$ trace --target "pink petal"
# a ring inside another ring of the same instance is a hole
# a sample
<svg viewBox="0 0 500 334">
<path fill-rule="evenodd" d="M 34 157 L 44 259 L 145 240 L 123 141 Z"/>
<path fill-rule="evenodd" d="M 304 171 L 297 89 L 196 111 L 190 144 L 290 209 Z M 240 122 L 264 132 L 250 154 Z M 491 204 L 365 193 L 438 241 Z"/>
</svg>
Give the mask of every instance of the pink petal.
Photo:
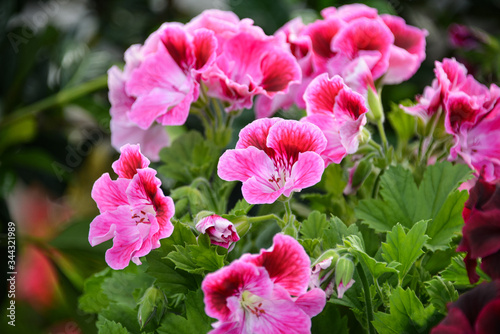
<svg viewBox="0 0 500 334">
<path fill-rule="evenodd" d="M 311 186 L 317 183 L 321 180 L 325 167 L 325 163 L 319 154 L 314 152 L 299 153 L 297 162 L 293 165 L 290 177 L 285 186 L 284 195 L 288 197 L 292 191 L 298 191 Z"/>
<path fill-rule="evenodd" d="M 159 88 L 154 88 L 149 94 L 140 96 L 136 100 L 133 105 L 129 116 L 130 120 L 136 123 L 141 128 L 145 130 L 151 126 L 156 119 L 166 114 L 169 110 L 169 108 L 173 107 L 183 101 L 186 95 L 182 93 L 174 91 L 170 91 Z M 186 114 L 185 118 L 187 118 Z"/>
<path fill-rule="evenodd" d="M 133 124 L 128 123 L 124 123 L 117 121 L 112 118 L 110 123 L 111 135 L 111 143 L 114 148 L 118 150 L 124 145 L 128 143 L 135 143 L 139 144 L 144 155 L 153 161 L 159 161 L 159 152 L 164 147 L 169 146 L 170 140 L 168 135 L 164 127 L 158 124 L 154 124 L 146 130 L 144 130 Z"/>
<path fill-rule="evenodd" d="M 346 284 L 341 281 L 337 288 L 337 292 L 338 296 L 339 299 L 343 298 L 344 293 L 353 285 L 355 281 L 352 279 Z"/>
<path fill-rule="evenodd" d="M 332 117 L 324 115 L 311 115 L 313 116 L 308 116 L 302 119 L 302 121 L 309 122 L 316 125 L 320 128 L 324 135 L 327 140 L 327 144 L 325 149 L 321 154 L 326 164 L 332 163 L 340 163 L 345 155 L 347 154 L 346 149 L 342 144 L 340 133 L 340 124 Z"/>
<path fill-rule="evenodd" d="M 313 317 L 317 315 L 322 311 L 326 304 L 326 296 L 324 290 L 317 288 L 315 288 L 300 296 L 296 299 L 295 304 L 303 310 L 309 317 Z"/>
<path fill-rule="evenodd" d="M 256 120 L 246 126 L 240 131 L 239 135 L 239 139 L 236 145 L 236 149 L 243 149 L 252 146 L 264 151 L 271 157 L 274 155 L 274 151 L 267 146 L 267 139 L 269 132 L 270 128 L 275 124 L 281 120 L 278 118 L 265 118 Z"/>
<path fill-rule="evenodd" d="M 345 86 L 341 77 L 337 75 L 329 79 L 327 72 L 315 78 L 308 86 L 304 94 L 304 99 L 306 103 L 307 115 L 318 114 L 332 115 L 335 103 L 335 99 L 337 95 Z"/>
<path fill-rule="evenodd" d="M 273 96 L 275 92 L 287 92 L 290 84 L 299 83 L 302 77 L 300 68 L 295 58 L 291 54 L 283 52 L 269 52 L 262 58 L 261 69 L 263 76 L 260 86 L 267 92 L 269 96 Z"/>
<path fill-rule="evenodd" d="M 378 17 L 378 13 L 377 9 L 368 6 L 363 4 L 348 4 L 350 5 L 345 5 L 338 7 L 335 16 L 347 22 L 349 22 L 358 18 L 362 18 L 362 17 L 374 19 Z M 329 14 L 325 11 L 325 15 Z M 323 11 L 322 14 L 323 16 Z"/>
<path fill-rule="evenodd" d="M 199 86 L 197 83 L 193 83 L 193 88 L 192 86 L 191 92 L 185 95 L 180 102 L 179 102 L 167 112 L 156 119 L 157 122 L 163 125 L 183 125 L 186 121 L 189 115 L 189 111 L 192 103 L 198 97 L 199 91 Z"/>
<path fill-rule="evenodd" d="M 214 35 L 213 31 L 204 28 L 196 30 L 193 34 L 193 41 L 194 53 L 196 61 L 194 68 L 199 72 L 203 72 L 210 66 L 214 63 L 216 56 L 217 44 L 217 40 Z"/>
<path fill-rule="evenodd" d="M 331 49 L 331 43 L 334 38 L 342 28 L 344 25 L 342 21 L 334 17 L 330 17 L 324 20 L 318 20 L 313 23 L 308 25 L 304 30 L 303 34 L 310 37 L 312 45 L 313 55 L 313 62 L 319 73 L 323 72 L 326 68 L 326 61 L 337 53 Z"/>
<path fill-rule="evenodd" d="M 172 234 L 174 228 L 171 219 L 175 213 L 175 206 L 173 201 L 171 197 L 164 195 L 162 189 L 158 187 L 155 197 L 153 198 L 153 202 L 154 208 L 156 212 L 156 218 L 159 225 L 159 229 L 158 233 L 153 237 L 154 241 L 168 237 Z"/>
<path fill-rule="evenodd" d="M 140 169 L 148 167 L 150 162 L 145 156 L 141 154 L 140 147 L 139 145 L 134 145 L 126 144 L 120 148 L 121 154 L 119 159 L 112 164 L 112 168 L 119 177 L 123 178 L 132 179 L 137 172 L 137 169 Z"/>
<path fill-rule="evenodd" d="M 271 204 L 275 202 L 281 195 L 284 191 L 284 188 L 278 186 L 274 183 L 269 178 L 272 174 L 272 172 L 268 178 L 264 178 L 259 176 L 254 176 L 250 178 L 244 182 L 242 188 L 242 192 L 243 196 L 248 203 L 253 204 Z"/>
<path fill-rule="evenodd" d="M 244 149 L 227 150 L 220 158 L 218 165 L 218 174 L 221 179 L 228 181 L 233 181 L 238 180 L 244 182 L 253 176 L 257 176 L 263 179 L 268 179 L 274 172 L 275 168 L 272 161 L 264 151 L 260 150 L 255 147 L 251 146 Z"/>
<path fill-rule="evenodd" d="M 293 161 L 296 161 L 299 153 L 310 151 L 321 154 L 325 148 L 327 143 L 326 138 L 318 127 L 310 123 L 291 120 L 284 120 L 277 123 L 270 128 L 267 140 L 267 146 L 274 149 L 277 154 L 288 159 L 293 158 Z"/>
<path fill-rule="evenodd" d="M 129 205 L 128 200 L 125 192 L 130 183 L 130 180 L 120 178 L 114 181 L 110 177 L 108 173 L 105 173 L 95 182 L 93 186 L 91 195 L 94 200 L 99 208 L 100 212 L 111 211 L 116 210 L 119 206 L 124 205 Z"/>
<path fill-rule="evenodd" d="M 238 260 L 236 260 L 228 266 L 224 267 L 213 273 L 207 274 L 201 286 L 204 293 L 205 313 L 211 317 L 221 320 L 226 320 L 230 318 L 231 312 L 227 305 L 227 298 L 234 296 L 238 296 L 245 290 L 255 295 L 265 298 L 270 297 L 273 289 L 273 284 L 268 275 L 265 268 L 255 266 L 255 265 Z"/>
<path fill-rule="evenodd" d="M 160 39 L 163 44 L 171 57 L 176 63 L 179 68 L 185 71 L 189 68 L 195 63 L 195 59 L 190 40 L 189 41 L 190 36 L 184 31 L 183 26 L 169 25 L 161 32 Z"/>
<path fill-rule="evenodd" d="M 411 54 L 407 51 L 401 48 L 392 45 L 390 50 L 389 65 L 388 69 L 383 79 L 384 83 L 389 84 L 398 84 L 402 82 L 407 80 L 414 75 L 420 66 L 421 62 L 419 60 L 418 55 Z"/>
<path fill-rule="evenodd" d="M 241 257 L 241 261 L 252 263 L 258 266 L 262 266 L 266 269 L 274 283 L 286 289 L 291 295 L 300 296 L 306 292 L 311 271 L 310 268 L 310 260 L 303 248 L 296 240 L 289 236 L 278 234 L 273 239 L 273 246 L 267 250 L 262 249 L 259 255 L 254 255 L 246 254 Z"/>
<path fill-rule="evenodd" d="M 144 169 L 137 170 L 137 174 L 133 178 L 129 186 L 126 191 L 127 196 L 129 200 L 130 205 L 134 207 L 139 207 L 151 205 L 153 204 L 153 200 L 158 192 L 161 182 L 156 176 L 156 171 L 151 168 L 146 168 Z"/>
<path fill-rule="evenodd" d="M 110 113 L 113 119 L 116 119 L 122 122 L 128 122 L 127 112 L 130 110 L 135 100 L 135 98 L 128 95 L 125 90 L 125 74 L 116 66 L 112 66 L 108 71 L 108 85 L 109 91 L 108 98 L 111 104 Z"/>
</svg>

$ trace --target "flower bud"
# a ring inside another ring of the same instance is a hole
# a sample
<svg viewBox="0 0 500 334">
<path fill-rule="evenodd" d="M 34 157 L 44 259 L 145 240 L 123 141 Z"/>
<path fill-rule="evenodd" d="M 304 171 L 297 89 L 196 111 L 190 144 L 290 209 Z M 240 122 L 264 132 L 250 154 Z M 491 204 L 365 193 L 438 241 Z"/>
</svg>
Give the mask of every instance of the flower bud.
<svg viewBox="0 0 500 334">
<path fill-rule="evenodd" d="M 226 219 L 214 214 L 201 219 L 195 226 L 198 231 L 203 234 L 208 234 L 210 238 L 212 244 L 218 245 L 229 249 L 233 242 L 237 241 L 240 239 L 236 230 L 232 222 Z"/>
<path fill-rule="evenodd" d="M 353 167 L 349 169 L 349 176 L 348 183 L 344 190 L 344 194 L 347 195 L 355 194 L 356 192 L 361 186 L 366 179 L 370 174 L 372 170 L 372 162 L 366 158 L 355 163 Z"/>
<path fill-rule="evenodd" d="M 380 98 L 378 94 L 373 88 L 369 86 L 367 90 L 367 100 L 370 111 L 367 114 L 367 118 L 371 121 L 375 123 L 379 121 L 384 121 L 384 114 L 382 104 Z"/>
<path fill-rule="evenodd" d="M 332 294 L 334 290 L 334 272 L 339 255 L 335 250 L 332 249 L 325 252 L 316 260 L 312 266 L 311 277 L 310 276 L 309 286 L 311 289 L 316 288 L 321 288 L 325 290 L 326 298 L 329 299 Z"/>
<path fill-rule="evenodd" d="M 138 322 L 142 330 L 152 319 L 158 324 L 159 324 L 167 306 L 167 299 L 162 290 L 158 289 L 152 286 L 146 290 L 143 296 L 139 302 L 138 317 Z"/>
<path fill-rule="evenodd" d="M 354 271 L 354 263 L 350 258 L 346 257 L 341 257 L 337 262 L 335 270 L 335 279 L 337 287 L 337 292 L 338 298 L 342 298 L 345 292 L 352 286 L 355 281 L 352 279 Z"/>
</svg>

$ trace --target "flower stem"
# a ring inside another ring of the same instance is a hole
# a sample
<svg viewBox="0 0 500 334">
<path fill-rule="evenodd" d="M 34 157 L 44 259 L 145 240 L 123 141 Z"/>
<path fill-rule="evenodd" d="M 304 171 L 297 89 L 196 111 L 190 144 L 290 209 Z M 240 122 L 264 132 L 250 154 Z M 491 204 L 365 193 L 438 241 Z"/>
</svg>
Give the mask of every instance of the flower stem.
<svg viewBox="0 0 500 334">
<path fill-rule="evenodd" d="M 107 74 L 106 74 L 84 83 L 75 87 L 65 89 L 51 96 L 45 98 L 39 101 L 16 110 L 11 114 L 5 118 L 2 125 L 7 125 L 29 115 L 35 115 L 39 112 L 55 106 L 59 106 L 64 105 L 71 101 L 95 91 L 105 88 L 107 85 Z"/>
<path fill-rule="evenodd" d="M 367 320 L 367 333 L 369 334 L 376 333 L 374 328 L 372 324 L 373 319 L 374 321 L 373 309 L 370 292 L 368 282 L 363 268 L 360 262 L 357 266 L 357 271 L 361 281 L 362 286 L 363 286 L 365 301 L 366 314 Z"/>
<path fill-rule="evenodd" d="M 256 223 L 268 220 L 275 220 L 279 222 L 284 223 L 284 221 L 280 218 L 274 214 L 268 214 L 266 215 L 260 216 L 248 217 L 248 221 L 252 223 Z"/>
<path fill-rule="evenodd" d="M 377 120 L 377 127 L 383 144 L 384 152 L 387 152 L 388 148 L 388 142 L 386 134 L 384 128 L 383 123 L 381 119 Z"/>
<path fill-rule="evenodd" d="M 291 219 L 292 213 L 290 202 L 290 199 L 285 200 L 287 201 L 283 201 L 285 208 L 285 215 L 283 220 L 286 224 L 290 223 Z"/>
</svg>

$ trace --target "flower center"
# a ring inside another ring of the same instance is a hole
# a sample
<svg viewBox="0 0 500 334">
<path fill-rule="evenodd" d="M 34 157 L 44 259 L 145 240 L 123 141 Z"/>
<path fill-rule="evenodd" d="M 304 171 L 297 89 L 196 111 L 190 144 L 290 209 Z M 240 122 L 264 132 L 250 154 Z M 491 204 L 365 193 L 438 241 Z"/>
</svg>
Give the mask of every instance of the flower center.
<svg viewBox="0 0 500 334">
<path fill-rule="evenodd" d="M 153 205 L 147 205 L 145 206 L 140 208 L 133 211 L 132 212 L 132 218 L 136 223 L 136 225 L 141 224 L 149 224 L 150 222 L 147 216 L 148 213 L 152 214 L 156 213 L 154 209 Z"/>
<path fill-rule="evenodd" d="M 249 292 L 250 291 L 245 290 L 241 295 L 240 303 L 242 307 L 246 312 L 250 312 L 258 317 L 265 313 L 265 311 L 262 307 L 262 298 Z"/>
</svg>

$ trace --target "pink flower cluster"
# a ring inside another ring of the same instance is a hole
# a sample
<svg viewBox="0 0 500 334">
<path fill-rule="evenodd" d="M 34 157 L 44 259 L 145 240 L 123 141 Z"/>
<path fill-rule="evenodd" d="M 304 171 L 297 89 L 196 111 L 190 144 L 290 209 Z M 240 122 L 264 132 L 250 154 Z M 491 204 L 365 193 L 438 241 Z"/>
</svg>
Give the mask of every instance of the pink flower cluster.
<svg viewBox="0 0 500 334">
<path fill-rule="evenodd" d="M 219 320 L 213 324 L 214 329 L 209 334 L 226 333 L 237 334 L 267 333 L 310 333 L 311 323 L 310 318 L 320 313 L 325 306 L 326 300 L 324 291 L 318 288 L 307 291 L 308 284 L 311 274 L 309 258 L 300 244 L 291 237 L 279 234 L 274 237 L 272 248 L 263 250 L 257 255 L 246 254 L 226 267 L 207 275 L 202 283 L 202 289 L 204 293 L 205 310 L 208 315 Z"/>
<path fill-rule="evenodd" d="M 489 88 L 476 81 L 472 75 L 468 75 L 466 67 L 452 58 L 435 63 L 435 72 L 436 76 L 431 87 L 426 87 L 422 96 L 417 97 L 417 106 L 403 108 L 409 113 L 418 116 L 426 122 L 439 110 L 443 110 L 445 117 L 445 131 L 453 136 L 455 145 L 451 148 L 449 159 L 454 161 L 459 157 L 479 174 L 481 174 L 486 182 L 494 183 L 500 180 L 500 127 L 500 88 L 493 83 Z"/>
<path fill-rule="evenodd" d="M 379 16 L 377 10 L 362 4 L 351 4 L 337 8 L 331 7 L 324 9 L 321 13 L 324 18 L 307 25 L 299 18 L 292 20 L 274 34 L 287 41 L 292 53 L 297 59 L 302 71 L 302 83 L 291 85 L 289 95 L 277 95 L 272 99 L 260 96 L 256 104 L 257 117 L 266 117 L 272 115 L 278 108 L 289 108 L 294 102 L 303 109 L 306 105 L 302 96 L 307 86 L 314 78 L 323 73 L 327 73 L 331 76 L 340 75 L 351 88 L 364 95 L 369 87 L 374 88 L 373 82 L 378 79 L 387 84 L 397 84 L 409 79 L 417 71 L 425 57 L 425 39 L 427 31 L 408 25 L 402 18 L 385 14 Z"/>
<path fill-rule="evenodd" d="M 101 213 L 90 223 L 89 243 L 93 246 L 113 238 L 113 245 L 105 254 L 106 261 L 112 269 L 122 269 L 128 266 L 130 260 L 137 264 L 141 264 L 139 257 L 147 255 L 151 250 L 160 247 L 159 240 L 171 236 L 174 227 L 170 221 L 174 214 L 174 204 L 171 198 L 164 195 L 160 187 L 161 182 L 156 176 L 156 171 L 148 167 L 150 161 L 142 155 L 138 145 L 126 145 L 121 148 L 121 157 L 111 166 L 118 176 L 118 180 L 111 180 L 108 173 L 103 174 L 95 183 L 92 190 L 92 195 Z"/>
<path fill-rule="evenodd" d="M 117 148 L 126 143 L 136 142 L 141 144 L 146 155 L 157 161 L 159 150 L 168 144 L 168 137 L 162 125 L 183 125 L 187 118 L 191 104 L 198 99 L 201 84 L 208 86 L 208 95 L 219 98 L 227 103 L 227 111 L 251 107 L 253 95 L 262 95 L 272 97 L 279 92 L 286 92 L 290 84 L 301 80 L 301 74 L 299 66 L 289 51 L 285 42 L 276 37 L 267 35 L 249 19 L 240 20 L 234 13 L 208 9 L 185 25 L 178 23 L 165 23 L 156 31 L 150 35 L 143 45 L 132 45 L 125 54 L 125 66 L 122 72 L 115 66 L 109 70 L 109 98 L 112 104 L 111 116 L 112 145 Z"/>
</svg>

